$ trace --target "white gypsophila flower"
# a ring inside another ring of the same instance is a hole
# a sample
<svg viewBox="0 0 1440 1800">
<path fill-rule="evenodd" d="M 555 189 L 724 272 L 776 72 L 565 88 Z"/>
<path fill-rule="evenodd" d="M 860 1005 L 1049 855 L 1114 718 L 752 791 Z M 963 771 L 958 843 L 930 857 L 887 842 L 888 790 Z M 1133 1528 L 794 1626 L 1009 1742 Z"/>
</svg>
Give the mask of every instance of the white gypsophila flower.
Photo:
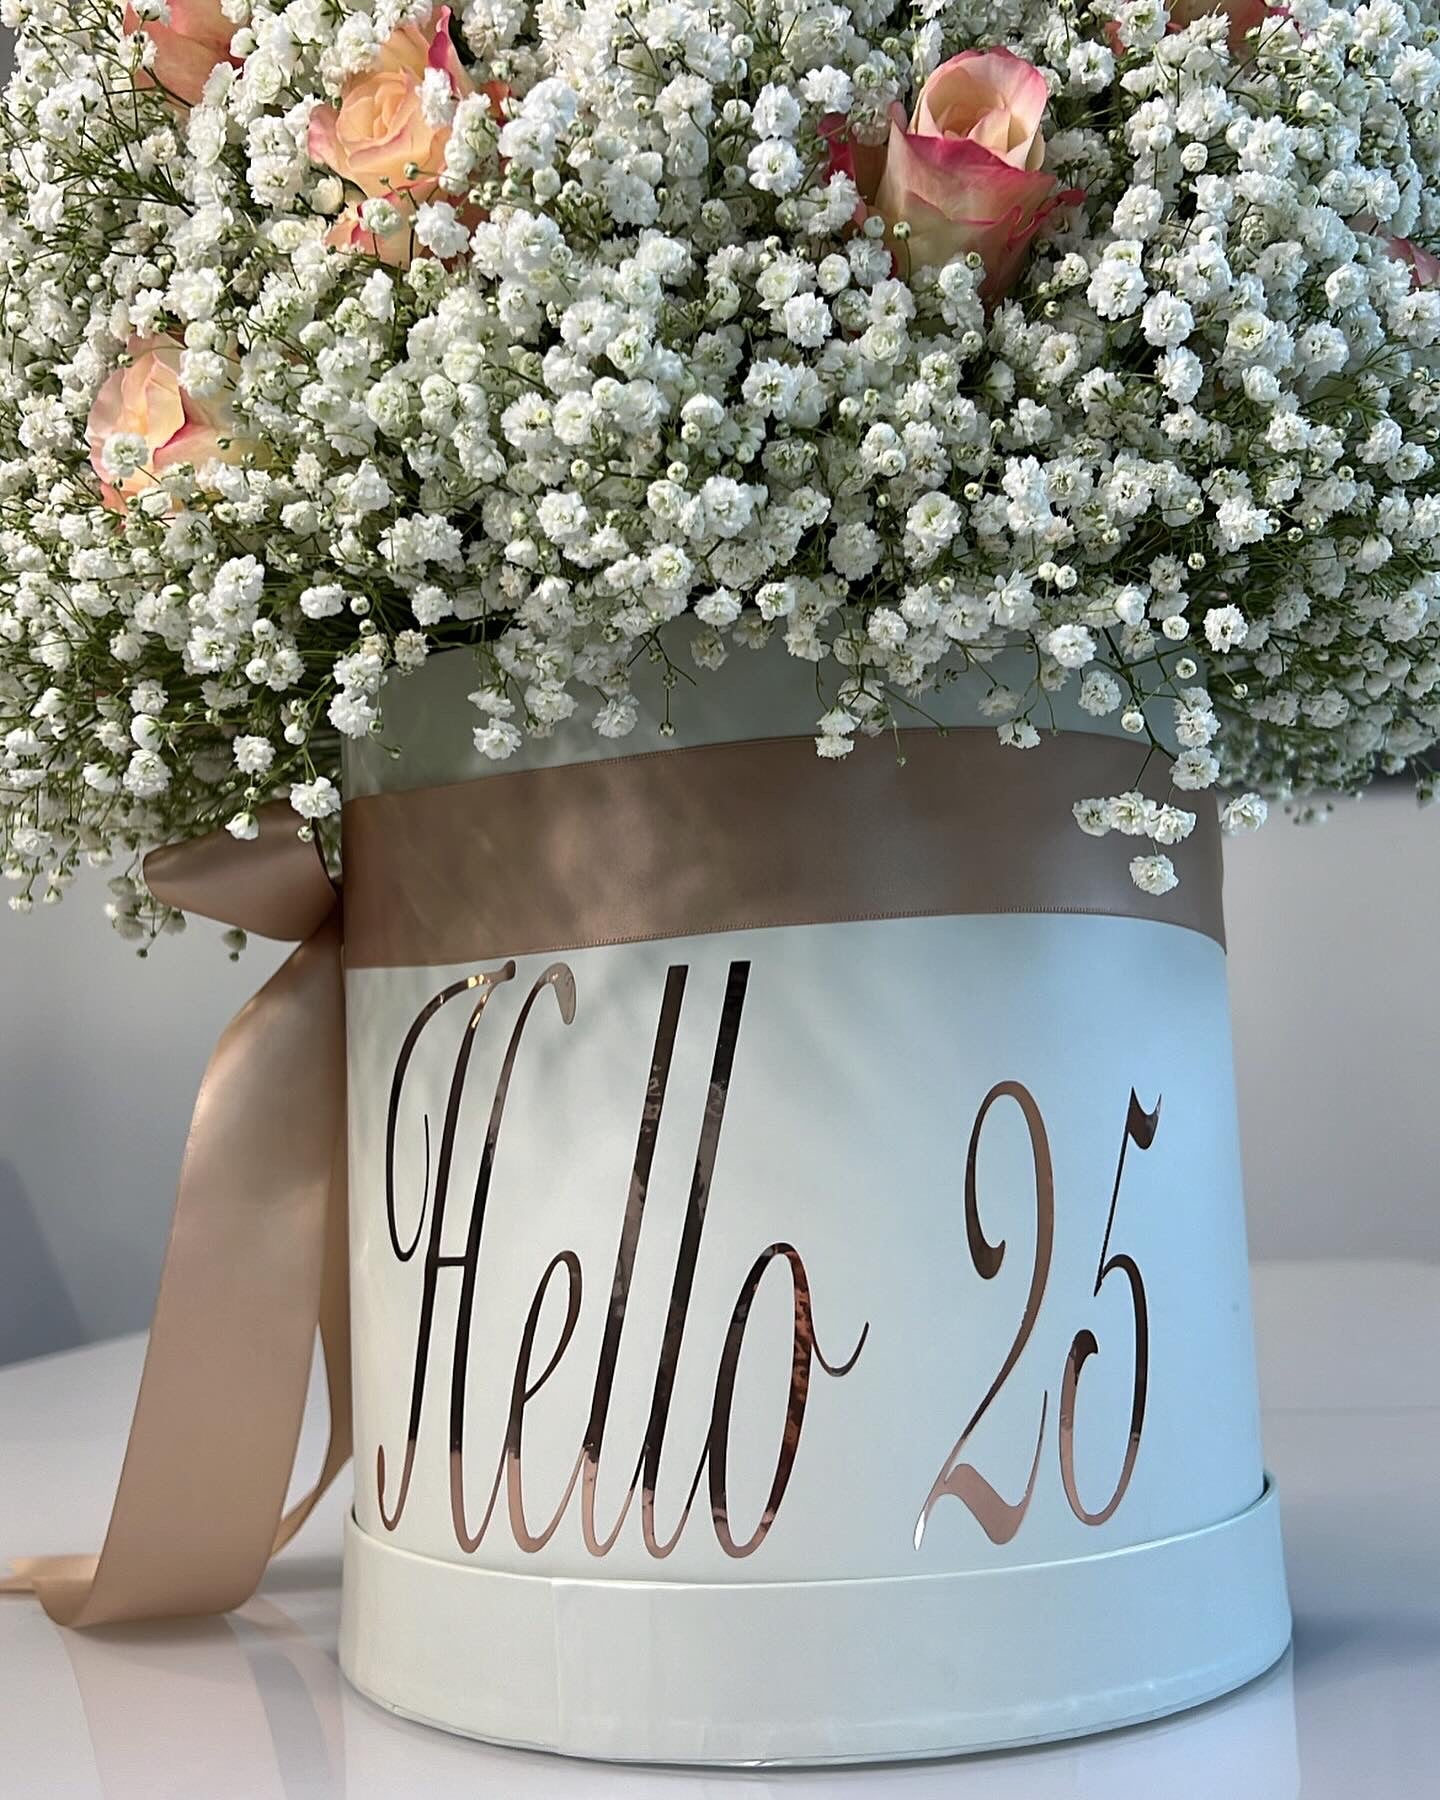
<svg viewBox="0 0 1440 1800">
<path fill-rule="evenodd" d="M 1052 629 L 1043 636 L 1042 646 L 1046 653 L 1064 669 L 1080 669 L 1094 658 L 1096 645 L 1092 633 L 1084 627 L 1076 624 L 1065 624 Z"/>
<path fill-rule="evenodd" d="M 1254 793 L 1244 793 L 1228 801 L 1221 809 L 1220 818 L 1222 830 L 1228 835 L 1244 834 L 1258 829 L 1266 822 L 1268 807 L 1263 797 Z"/>
<path fill-rule="evenodd" d="M 1212 786 L 1219 779 L 1219 761 L 1208 749 L 1192 749 L 1183 750 L 1172 765 L 1171 776 L 1173 785 L 1181 790 L 1198 791 Z"/>
<path fill-rule="evenodd" d="M 815 738 L 817 754 L 826 759 L 840 759 L 850 754 L 855 746 L 853 736 L 836 733 L 822 733 Z"/>
<path fill-rule="evenodd" d="M 794 146 L 784 138 L 770 137 L 763 140 L 752 149 L 747 160 L 751 185 L 763 192 L 780 195 L 791 193 L 799 186 L 804 174 L 804 166 Z"/>
<path fill-rule="evenodd" d="M 601 737 L 610 738 L 626 737 L 634 729 L 638 716 L 638 710 L 633 698 L 627 697 L 612 698 L 601 708 L 592 721 L 594 729 Z"/>
<path fill-rule="evenodd" d="M 1135 837 L 1152 835 L 1158 808 L 1157 803 L 1136 789 L 1112 797 L 1108 803 L 1108 814 L 1111 828 L 1123 835 Z"/>
<path fill-rule="evenodd" d="M 366 736 L 375 724 L 378 716 L 375 707 L 365 695 L 343 690 L 331 700 L 327 713 L 329 721 L 343 737 L 360 738 Z"/>
<path fill-rule="evenodd" d="M 318 620 L 343 612 L 348 602 L 344 588 L 337 584 L 323 584 L 306 588 L 299 596 L 298 603 L 301 611 L 307 619 Z"/>
<path fill-rule="evenodd" d="M 275 753 L 274 747 L 267 738 L 253 734 L 239 736 L 234 740 L 233 753 L 236 766 L 244 775 L 261 776 L 267 773 L 273 764 Z"/>
<path fill-rule="evenodd" d="M 417 207 L 413 225 L 416 240 L 440 258 L 458 256 L 469 244 L 470 229 L 460 218 L 453 207 L 445 202 L 426 202 Z"/>
<path fill-rule="evenodd" d="M 1172 293 L 1163 292 L 1150 297 L 1142 311 L 1142 328 L 1147 341 L 1157 346 L 1172 347 L 1183 344 L 1195 328 L 1194 314 L 1189 302 Z"/>
<path fill-rule="evenodd" d="M 800 100 L 790 87 L 772 83 L 766 85 L 759 94 L 752 110 L 752 129 L 760 139 L 792 138 L 799 127 L 803 114 Z"/>
<path fill-rule="evenodd" d="M 319 776 L 311 781 L 292 784 L 289 795 L 291 807 L 301 818 L 312 821 L 327 818 L 340 810 L 340 797 L 338 789 L 328 777 Z"/>
<path fill-rule="evenodd" d="M 115 432 L 105 439 L 101 451 L 101 461 L 105 474 L 116 483 L 128 482 L 144 466 L 150 455 L 149 442 L 143 434 L 135 432 Z"/>
<path fill-rule="evenodd" d="M 1147 856 L 1139 856 L 1132 859 L 1129 865 L 1130 875 L 1135 886 L 1148 895 L 1161 896 L 1173 890 L 1179 883 L 1172 859 L 1162 854 Z"/>
<path fill-rule="evenodd" d="M 515 726 L 504 720 L 492 719 L 489 724 L 475 728 L 472 735 L 475 748 L 483 756 L 491 760 L 505 760 L 518 750 L 523 740 L 519 731 Z"/>
<path fill-rule="evenodd" d="M 1078 699 L 1081 708 L 1095 716 L 1106 716 L 1114 712 L 1121 704 L 1122 690 L 1115 678 L 1102 670 L 1092 669 L 1086 675 L 1079 690 Z"/>
<path fill-rule="evenodd" d="M 1142 246 L 1137 240 L 1119 240 L 1106 248 L 1091 277 L 1087 292 L 1089 303 L 1100 318 L 1110 320 L 1127 317 L 1139 308 L 1145 296 L 1147 285 L 1142 258 Z"/>
<path fill-rule="evenodd" d="M 388 197 L 381 195 L 368 198 L 362 202 L 359 211 L 364 229 L 378 237 L 386 237 L 397 233 L 408 221 L 408 215 Z"/>
<path fill-rule="evenodd" d="M 1247 621 L 1240 609 L 1232 604 L 1207 610 L 1204 620 L 1204 629 L 1206 640 L 1212 650 L 1226 652 L 1245 643 L 1248 633 Z"/>
<path fill-rule="evenodd" d="M 1169 846 L 1182 842 L 1193 830 L 1197 821 L 1197 814 L 1169 805 L 1161 805 L 1156 811 L 1150 823 L 1149 835 L 1156 843 Z"/>
<path fill-rule="evenodd" d="M 1110 802 L 1101 798 L 1092 798 L 1075 802 L 1072 811 L 1077 823 L 1087 835 L 1102 837 L 1108 834 L 1112 828 Z"/>
</svg>

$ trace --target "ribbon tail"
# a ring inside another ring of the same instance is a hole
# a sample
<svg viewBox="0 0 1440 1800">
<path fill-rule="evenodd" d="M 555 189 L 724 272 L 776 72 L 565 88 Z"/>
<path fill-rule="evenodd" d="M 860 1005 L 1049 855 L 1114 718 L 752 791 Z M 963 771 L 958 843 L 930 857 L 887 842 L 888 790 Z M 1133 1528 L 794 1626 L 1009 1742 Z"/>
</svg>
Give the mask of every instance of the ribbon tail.
<svg viewBox="0 0 1440 1800">
<path fill-rule="evenodd" d="M 350 1305 L 346 1139 L 343 1103 L 340 1129 L 336 1140 L 319 1297 L 318 1325 L 326 1380 L 329 1425 L 326 1450 L 314 1485 L 281 1517 L 272 1546 L 272 1556 L 291 1540 L 351 1458 L 353 1446 L 352 1371 L 350 1344 Z"/>
<path fill-rule="evenodd" d="M 56 1623 L 80 1626 L 225 1612 L 251 1597 L 273 1552 L 293 1534 L 348 1456 L 350 1427 L 344 1200 L 344 1004 L 339 920 L 334 915 L 314 930 L 226 1028 L 206 1071 L 194 1112 L 137 1402 L 109 1529 L 100 1556 L 29 1558 L 4 1588 L 34 1592 Z M 317 1323 L 322 1330 L 332 1414 L 330 1442 L 318 1486 L 282 1519 L 303 1416 Z"/>
</svg>

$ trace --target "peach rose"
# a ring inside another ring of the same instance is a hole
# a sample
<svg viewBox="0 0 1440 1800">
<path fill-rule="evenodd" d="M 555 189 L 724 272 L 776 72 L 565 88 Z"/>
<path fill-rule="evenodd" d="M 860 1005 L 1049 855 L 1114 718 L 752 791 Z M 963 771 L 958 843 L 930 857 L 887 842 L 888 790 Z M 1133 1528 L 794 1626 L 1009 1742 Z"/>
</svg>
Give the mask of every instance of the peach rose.
<svg viewBox="0 0 1440 1800">
<path fill-rule="evenodd" d="M 244 447 L 231 440 L 224 406 L 197 400 L 180 388 L 179 372 L 182 347 L 171 338 L 132 339 L 128 347 L 131 361 L 106 378 L 93 402 L 86 426 L 91 465 L 100 479 L 105 505 L 122 512 L 129 497 L 147 492 L 163 469 L 184 462 L 199 468 L 213 460 L 238 461 Z M 137 435 L 151 451 L 142 467 L 117 486 L 103 463 L 105 442 L 118 433 Z"/>
<path fill-rule="evenodd" d="M 458 98 L 475 92 L 449 37 L 450 9 L 442 6 L 424 25 L 408 24 L 397 28 L 384 43 L 374 66 L 346 81 L 339 108 L 319 106 L 310 117 L 308 154 L 370 197 L 391 196 L 403 190 L 418 201 L 430 197 L 442 167 L 450 126 L 430 124 L 420 102 L 426 70 L 438 69 L 447 76 L 452 94 Z M 427 179 L 421 184 L 405 172 L 413 165 Z"/>
<path fill-rule="evenodd" d="M 235 26 L 224 14 L 219 0 L 169 0 L 169 22 L 141 22 L 132 5 L 126 4 L 122 26 L 127 33 L 142 32 L 155 44 L 153 64 L 140 78 L 145 85 L 154 82 L 187 106 L 199 102 L 211 70 L 224 61 L 238 67 L 240 61 L 229 53 Z"/>
<path fill-rule="evenodd" d="M 1002 296 L 1013 285 L 1031 241 L 1057 204 L 1082 197 L 1075 191 L 1060 192 L 1057 179 L 1044 171 L 1045 142 L 1039 127 L 1049 98 L 1045 78 L 1031 65 L 1005 49 L 963 52 L 942 65 L 925 82 L 908 128 L 901 107 L 894 107 L 884 166 L 873 201 L 891 227 L 903 222 L 909 226 L 901 267 L 939 266 L 972 250 L 981 256 L 987 273 L 980 293 L 988 302 Z"/>
</svg>

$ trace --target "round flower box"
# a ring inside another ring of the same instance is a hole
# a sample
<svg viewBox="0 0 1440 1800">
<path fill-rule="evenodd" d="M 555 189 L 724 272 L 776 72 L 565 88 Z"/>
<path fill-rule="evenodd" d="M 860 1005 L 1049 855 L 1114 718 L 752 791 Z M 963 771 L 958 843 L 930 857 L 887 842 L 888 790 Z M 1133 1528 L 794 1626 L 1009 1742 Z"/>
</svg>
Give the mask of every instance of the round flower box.
<svg viewBox="0 0 1440 1800">
<path fill-rule="evenodd" d="M 357 1496 L 346 1547 L 342 1664 L 356 1686 L 395 1711 L 482 1738 L 603 1758 L 737 1764 L 911 1757 L 1058 1738 L 1158 1716 L 1231 1690 L 1277 1660 L 1290 1635 L 1275 1501 L 1261 1465 L 1218 889 L 1218 841 L 1206 820 L 1183 848 L 1182 889 L 1153 899 L 1098 874 L 1115 849 L 1076 833 L 1067 808 L 1079 770 L 1138 772 L 1134 744 L 1075 731 L 1021 755 L 974 729 L 973 694 L 957 684 L 936 729 L 865 741 L 838 767 L 815 758 L 804 667 L 776 654 L 687 694 L 668 738 L 661 673 L 646 676 L 638 733 L 615 743 L 563 727 L 507 764 L 455 758 L 469 660 L 445 657 L 395 688 L 386 716 L 405 754 L 352 753 L 345 829 Z"/>
</svg>

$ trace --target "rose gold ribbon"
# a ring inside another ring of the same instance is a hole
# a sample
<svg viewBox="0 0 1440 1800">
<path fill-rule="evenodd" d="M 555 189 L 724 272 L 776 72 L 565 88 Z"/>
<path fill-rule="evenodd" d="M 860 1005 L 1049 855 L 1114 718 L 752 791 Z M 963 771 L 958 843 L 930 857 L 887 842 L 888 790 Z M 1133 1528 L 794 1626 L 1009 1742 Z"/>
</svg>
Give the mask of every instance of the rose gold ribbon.
<svg viewBox="0 0 1440 1800">
<path fill-rule="evenodd" d="M 223 832 L 156 852 L 146 861 L 146 882 L 163 902 L 300 945 L 226 1028 L 202 1080 L 183 1161 L 175 1214 L 118 1492 L 101 1555 L 27 1558 L 0 1590 L 33 1591 L 56 1622 L 79 1626 L 227 1611 L 251 1597 L 269 1559 L 298 1529 L 350 1455 L 351 1422 L 344 1170 L 344 1016 L 338 897 L 314 848 L 298 840 L 291 809 L 279 804 L 261 812 L 259 842 L 240 845 Z M 331 1431 L 318 1483 L 286 1513 L 283 1509 L 302 1422 L 317 1325 L 324 1351 Z"/>
<path fill-rule="evenodd" d="M 1059 733 L 1026 752 L 1004 747 L 992 729 L 916 730 L 861 741 L 839 765 L 820 759 L 810 738 L 746 741 L 488 776 L 477 781 L 355 798 L 345 805 L 346 959 L 348 968 L 432 965 L 722 931 L 848 920 L 997 913 L 1088 913 L 1148 919 L 1202 932 L 1223 944 L 1220 840 L 1214 803 L 1202 795 L 1192 836 L 1170 851 L 1183 880 L 1170 895 L 1147 896 L 1131 881 L 1124 839 L 1086 837 L 1071 816 L 1073 800 L 1141 788 L 1157 800 L 1170 799 L 1170 760 L 1130 741 L 1086 733 Z"/>
</svg>

